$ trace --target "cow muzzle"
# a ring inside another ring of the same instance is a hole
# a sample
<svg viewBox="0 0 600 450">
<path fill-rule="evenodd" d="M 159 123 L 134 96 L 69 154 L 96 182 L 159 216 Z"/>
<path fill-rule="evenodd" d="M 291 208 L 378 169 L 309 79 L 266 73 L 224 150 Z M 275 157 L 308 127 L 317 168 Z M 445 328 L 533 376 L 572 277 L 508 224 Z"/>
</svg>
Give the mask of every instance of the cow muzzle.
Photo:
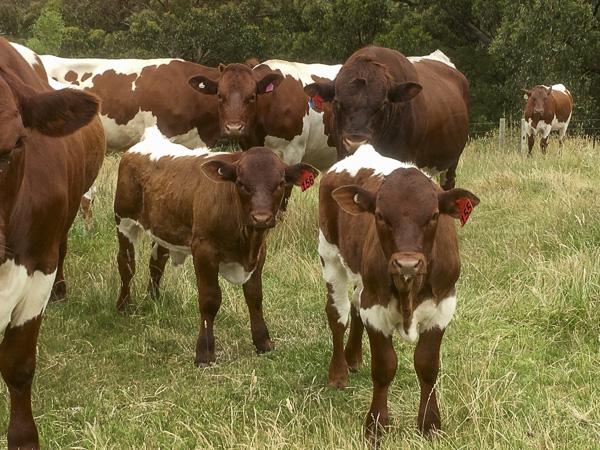
<svg viewBox="0 0 600 450">
<path fill-rule="evenodd" d="M 343 138 L 342 143 L 344 147 L 347 151 L 349 154 L 353 154 L 361 145 L 370 144 L 370 139 L 366 138 L 361 139 L 351 138 Z"/>
<path fill-rule="evenodd" d="M 427 264 L 424 255 L 420 253 L 394 253 L 390 259 L 389 263 L 388 272 L 392 275 L 400 275 L 406 280 L 410 279 L 416 276 L 425 274 L 427 269 Z"/>
<path fill-rule="evenodd" d="M 249 226 L 254 229 L 259 230 L 264 230 L 269 229 L 274 227 L 276 222 L 275 219 L 275 215 L 270 212 L 265 212 L 263 213 L 251 213 L 249 219 Z"/>
<path fill-rule="evenodd" d="M 225 124 L 224 129 L 225 136 L 229 139 L 234 139 L 232 140 L 238 139 L 242 137 L 245 129 L 244 123 L 240 122 L 231 122 Z"/>
</svg>

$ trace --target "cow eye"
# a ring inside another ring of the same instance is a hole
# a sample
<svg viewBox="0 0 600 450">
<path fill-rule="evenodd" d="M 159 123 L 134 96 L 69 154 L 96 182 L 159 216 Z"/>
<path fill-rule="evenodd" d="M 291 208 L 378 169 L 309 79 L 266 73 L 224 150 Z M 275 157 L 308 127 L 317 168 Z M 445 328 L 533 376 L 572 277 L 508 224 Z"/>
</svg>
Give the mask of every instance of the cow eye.
<svg viewBox="0 0 600 450">
<path fill-rule="evenodd" d="M 434 221 L 436 221 L 437 220 L 439 216 L 439 212 L 435 212 L 432 216 L 431 220 Z"/>
<path fill-rule="evenodd" d="M 256 99 L 256 94 L 253 94 L 250 98 L 249 100 L 250 102 L 254 102 Z"/>
<path fill-rule="evenodd" d="M 375 214 L 375 218 L 379 221 L 383 220 L 383 218 L 379 211 L 376 211 Z"/>
<path fill-rule="evenodd" d="M 222 101 L 223 99 L 223 98 L 220 93 L 217 93 L 217 96 L 218 100 Z"/>
<path fill-rule="evenodd" d="M 241 190 L 246 193 L 250 193 L 250 191 L 247 186 L 244 185 L 241 181 L 237 180 L 236 179 L 235 185 Z"/>
<path fill-rule="evenodd" d="M 284 187 L 286 184 L 285 180 L 282 180 L 279 184 L 280 187 Z"/>
<path fill-rule="evenodd" d="M 22 147 L 24 143 L 24 136 L 23 138 L 22 136 L 18 138 L 15 143 L 14 146 L 15 149 L 18 149 Z"/>
<path fill-rule="evenodd" d="M 0 164 L 9 164 L 11 160 L 11 152 L 7 152 L 3 154 L 0 154 Z"/>
</svg>

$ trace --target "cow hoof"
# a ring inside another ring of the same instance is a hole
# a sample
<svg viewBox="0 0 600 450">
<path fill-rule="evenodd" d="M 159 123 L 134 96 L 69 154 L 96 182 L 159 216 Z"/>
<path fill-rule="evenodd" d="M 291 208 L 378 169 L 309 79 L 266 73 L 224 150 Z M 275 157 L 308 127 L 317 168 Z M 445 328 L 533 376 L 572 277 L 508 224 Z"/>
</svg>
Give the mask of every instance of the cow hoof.
<svg viewBox="0 0 600 450">
<path fill-rule="evenodd" d="M 257 354 L 263 354 L 272 351 L 275 347 L 272 341 L 268 340 L 262 344 L 258 345 L 255 344 Z"/>
<path fill-rule="evenodd" d="M 346 379 L 329 379 L 328 382 L 328 387 L 332 389 L 339 390 L 345 389 L 348 385 L 348 380 Z"/>
<path fill-rule="evenodd" d="M 216 365 L 216 363 L 214 360 L 210 362 L 204 362 L 196 360 L 195 359 L 194 364 L 195 366 L 199 368 L 204 368 Z"/>
</svg>

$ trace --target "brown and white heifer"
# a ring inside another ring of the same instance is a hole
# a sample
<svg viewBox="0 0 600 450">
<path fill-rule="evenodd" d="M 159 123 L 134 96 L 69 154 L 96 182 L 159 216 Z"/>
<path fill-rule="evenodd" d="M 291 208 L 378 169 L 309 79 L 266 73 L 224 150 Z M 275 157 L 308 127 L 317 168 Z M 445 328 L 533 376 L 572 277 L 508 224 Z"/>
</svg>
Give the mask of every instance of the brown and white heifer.
<svg viewBox="0 0 600 450">
<path fill-rule="evenodd" d="M 52 79 L 92 93 L 101 98 L 101 118 L 105 129 L 108 148 L 112 150 L 125 150 L 140 141 L 147 127 L 157 126 L 164 136 L 190 148 L 215 145 L 219 138 L 217 107 L 217 98 L 194 95 L 187 84 L 189 78 L 200 73 L 210 77 L 218 77 L 218 69 L 177 59 L 67 59 L 49 55 L 40 55 L 47 72 Z"/>
<path fill-rule="evenodd" d="M 335 144 L 330 139 L 331 107 L 327 105 L 313 103 L 311 108 L 308 98 L 303 90 L 305 85 L 319 81 L 325 82 L 333 80 L 342 65 L 306 64 L 276 60 L 269 60 L 252 68 L 242 64 L 219 65 L 220 74 L 216 76 L 196 75 L 189 80 L 190 85 L 200 92 L 218 99 L 219 124 L 221 135 L 227 139 L 237 141 L 244 150 L 254 146 L 264 146 L 272 150 L 287 164 L 306 162 L 321 170 L 329 168 L 336 160 Z"/>
<path fill-rule="evenodd" d="M 158 294 L 160 280 L 169 254 L 175 267 L 182 263 L 188 255 L 192 256 L 196 275 L 201 322 L 196 348 L 195 365 L 215 362 L 213 324 L 222 300 L 218 274 L 233 284 L 242 285 L 250 316 L 253 343 L 259 353 L 271 351 L 273 347 L 263 316 L 262 305 L 262 271 L 266 253 L 266 237 L 269 229 L 275 227 L 277 213 L 287 183 L 300 185 L 304 178 L 317 176 L 317 170 L 303 163 L 288 166 L 267 148 L 255 147 L 245 152 L 227 153 L 211 153 L 189 150 L 179 145 L 170 143 L 156 132 L 124 154 L 120 164 L 114 209 L 119 243 L 118 264 L 122 285 L 116 308 L 123 309 L 130 301 L 130 281 L 135 272 L 135 258 L 137 243 L 143 230 L 149 235 L 154 243 L 150 266 L 149 294 Z"/>
<path fill-rule="evenodd" d="M 362 144 L 371 144 L 384 156 L 415 164 L 433 175 L 439 173 L 441 186 L 447 190 L 454 187 L 457 163 L 468 138 L 469 120 L 470 88 L 466 79 L 442 52 L 437 51 L 428 56 L 408 58 L 395 50 L 374 46 L 368 46 L 356 52 L 346 61 L 333 81 L 309 84 L 303 90 L 314 99 L 333 103 L 333 131 L 339 159 L 351 154 Z"/>
<path fill-rule="evenodd" d="M 457 188 L 444 191 L 416 167 L 380 155 L 369 145 L 363 145 L 351 156 L 334 165 L 321 179 L 319 197 L 319 252 L 328 293 L 326 311 L 333 336 L 333 352 L 329 368 L 329 387 L 342 388 L 348 385 L 348 370 L 356 371 L 362 360 L 361 346 L 363 327 L 367 329 L 371 351 L 371 371 L 373 382 L 373 398 L 366 422 L 366 438 L 373 443 L 377 440 L 378 428 L 388 426 L 387 391 L 397 369 L 397 358 L 391 338 L 397 332 L 404 341 L 411 343 L 418 339 L 414 355 L 414 364 L 421 390 L 418 424 L 425 436 L 440 428 L 440 416 L 436 399 L 435 386 L 439 365 L 439 351 L 443 334 L 452 317 L 456 302 L 455 283 L 459 277 L 460 261 L 456 228 L 454 221 L 465 207 L 470 209 L 479 203 L 479 199 L 467 190 Z M 352 319 L 349 338 L 344 352 L 343 341 L 350 311 Z M 350 303 L 348 298 L 347 281 L 356 286 Z"/>
<path fill-rule="evenodd" d="M 10 398 L 10 419 L 8 427 L 8 448 L 39 448 L 39 439 L 31 408 L 31 387 L 36 365 L 36 344 L 43 311 L 52 293 L 58 298 L 65 297 L 63 264 L 67 249 L 68 231 L 76 215 L 82 195 L 92 184 L 101 166 L 104 155 L 104 135 L 97 114 L 99 101 L 91 95 L 69 89 L 55 91 L 38 77 L 29 65 L 7 41 L 0 37 L 0 330 L 4 330 L 4 337 L 0 346 L 0 372 L 8 387 Z"/>
<path fill-rule="evenodd" d="M 548 136 L 552 130 L 559 130 L 559 152 L 562 148 L 563 142 L 572 115 L 573 101 L 572 96 L 563 84 L 558 84 L 550 87 L 540 85 L 536 86 L 530 90 L 522 89 L 527 100 L 524 116 L 526 124 L 526 133 L 528 137 L 528 157 L 531 156 L 536 134 L 541 134 L 540 146 L 542 154 L 546 153 Z"/>
</svg>

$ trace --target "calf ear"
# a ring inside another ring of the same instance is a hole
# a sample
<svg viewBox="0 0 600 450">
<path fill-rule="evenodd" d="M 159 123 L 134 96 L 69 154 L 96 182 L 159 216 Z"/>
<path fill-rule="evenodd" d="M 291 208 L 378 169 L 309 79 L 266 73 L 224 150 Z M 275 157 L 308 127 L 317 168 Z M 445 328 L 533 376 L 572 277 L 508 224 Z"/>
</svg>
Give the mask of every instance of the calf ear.
<svg viewBox="0 0 600 450">
<path fill-rule="evenodd" d="M 547 90 L 547 94 L 550 95 L 552 92 L 552 86 L 550 86 Z"/>
<path fill-rule="evenodd" d="M 355 185 L 348 185 L 335 189 L 332 193 L 333 198 L 343 210 L 350 214 L 356 215 L 365 212 L 375 213 L 375 206 L 376 194 Z"/>
<path fill-rule="evenodd" d="M 73 133 L 90 122 L 98 114 L 98 98 L 94 96 L 84 92 L 67 88 L 60 90 L 34 94 L 30 92 L 20 97 L 21 113 L 24 126 L 38 130 L 43 134 L 54 137 L 62 137 Z"/>
<path fill-rule="evenodd" d="M 192 77 L 188 80 L 188 84 L 194 89 L 203 94 L 212 95 L 217 94 L 217 86 L 218 80 L 213 80 L 203 75 L 197 75 Z"/>
<path fill-rule="evenodd" d="M 393 83 L 388 93 L 388 99 L 392 102 L 406 102 L 411 100 L 422 91 L 422 87 L 420 84 L 412 82 L 406 82 L 404 83 Z"/>
<path fill-rule="evenodd" d="M 521 90 L 525 95 L 525 99 L 528 99 L 531 95 L 532 91 L 530 90 L 525 89 L 521 89 Z"/>
<path fill-rule="evenodd" d="M 219 160 L 213 160 L 205 163 L 201 166 L 204 173 L 208 178 L 215 182 L 236 181 L 237 178 L 235 166 Z"/>
<path fill-rule="evenodd" d="M 304 172 L 308 172 L 312 174 L 315 179 L 319 175 L 319 171 L 311 165 L 304 163 L 299 163 L 285 167 L 285 181 L 289 184 L 300 186 L 304 176 Z"/>
<path fill-rule="evenodd" d="M 265 75 L 261 80 L 256 80 L 258 94 L 262 94 L 270 92 L 277 88 L 280 85 L 284 78 L 281 74 L 274 72 Z"/>
<path fill-rule="evenodd" d="M 459 188 L 455 188 L 450 190 L 441 192 L 438 196 L 439 209 L 440 213 L 449 215 L 457 220 L 460 215 L 460 206 L 458 202 L 460 200 L 464 201 L 469 200 L 473 207 L 477 206 L 480 202 L 479 198 L 467 190 Z"/>
<path fill-rule="evenodd" d="M 315 96 L 318 93 L 323 100 L 327 102 L 331 102 L 335 95 L 335 85 L 334 81 L 326 83 L 313 83 L 309 84 L 304 87 L 304 92 L 311 98 Z"/>
</svg>

